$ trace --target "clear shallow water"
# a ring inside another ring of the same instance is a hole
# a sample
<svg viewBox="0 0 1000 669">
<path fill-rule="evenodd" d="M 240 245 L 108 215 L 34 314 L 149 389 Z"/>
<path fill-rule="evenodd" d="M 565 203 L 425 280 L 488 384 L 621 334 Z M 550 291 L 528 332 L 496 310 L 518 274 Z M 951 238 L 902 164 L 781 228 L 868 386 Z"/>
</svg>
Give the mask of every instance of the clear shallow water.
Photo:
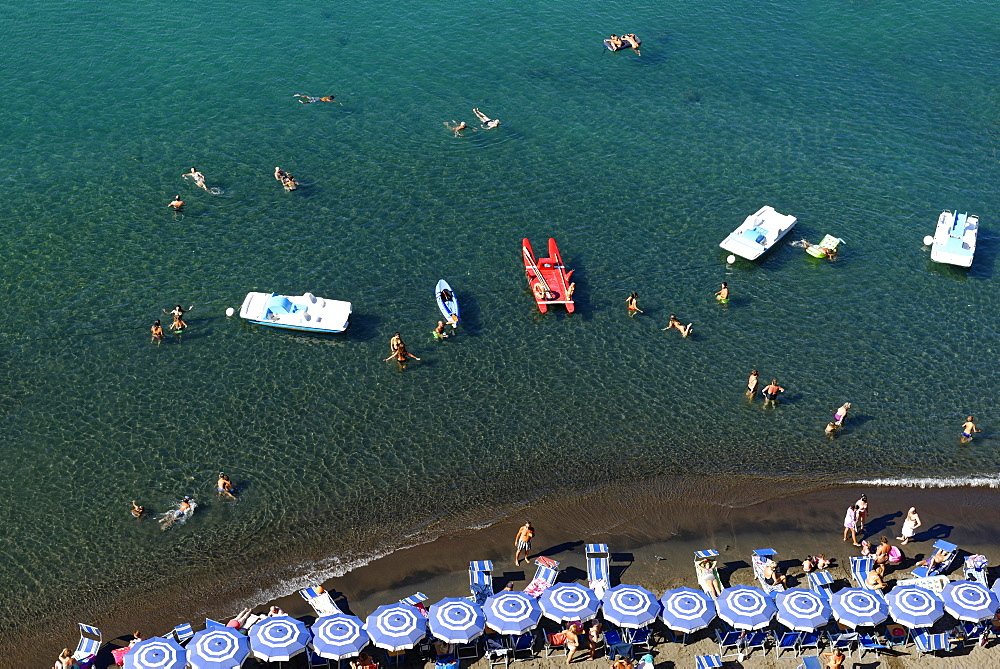
<svg viewBox="0 0 1000 669">
<path fill-rule="evenodd" d="M 498 508 L 553 491 L 569 494 L 617 477 L 744 472 L 846 479 L 990 476 L 998 471 L 994 431 L 996 311 L 998 97 L 993 79 L 1000 63 L 996 4 L 727 3 L 706 7 L 557 2 L 536 8 L 505 2 L 279 9 L 257 2 L 198 7 L 154 2 L 138 7 L 56 2 L 11 12 L 0 31 L 8 56 L 0 64 L 5 199 L 2 285 L 14 302 L 0 318 L 0 403 L 6 475 L 0 481 L 1 643 L 36 632 L 20 622 L 55 613 L 70 635 L 68 617 L 126 619 L 135 601 L 182 607 L 217 596 L 218 578 L 238 580 L 244 592 L 405 542 L 416 532 L 489 520 Z M 348 299 L 356 305 L 352 329 L 341 339 L 314 339 L 263 331 L 223 316 L 249 290 L 272 290 Z M 800 218 L 788 241 L 833 233 L 848 240 L 838 263 L 819 263 L 785 243 L 760 263 L 726 266 L 718 241 L 763 203 Z M 517 246 L 525 235 L 540 249 L 554 235 L 578 280 L 578 314 L 538 316 L 526 291 Z M 921 243 L 943 208 L 979 213 L 982 226 L 976 262 L 968 272 L 932 265 Z M 434 283 L 443 275 L 456 288 L 466 321 L 457 339 L 432 343 Z M 192 521 L 167 533 L 127 516 L 128 499 L 162 512 L 185 493 L 202 502 Z M 150 322 L 174 303 L 197 304 L 182 343 L 148 344 Z M 741 390 L 751 367 L 789 389 L 777 411 L 746 403 Z M 504 121 L 502 129 L 453 139 L 441 123 L 471 118 L 476 106 Z M 423 360 L 402 372 L 381 360 L 396 329 Z M 644 55 L 602 53 L 600 41 L 610 31 L 639 33 Z M 855 407 L 847 431 L 832 445 L 821 436 L 830 411 L 849 399 Z M 221 468 L 242 488 L 237 505 L 214 499 L 214 477 Z M 956 444 L 961 419 L 971 411 L 985 430 L 969 447 Z M 192 164 L 225 193 L 209 196 L 179 178 Z M 660 331 L 672 311 L 696 326 L 691 339 Z M 279 164 L 307 186 L 289 195 L 270 176 Z M 345 106 L 295 103 L 299 93 L 336 94 Z M 635 289 L 647 315 L 628 319 L 623 298 Z M 726 309 L 711 299 L 722 280 L 735 296 Z M 189 202 L 183 219 L 165 208 L 174 193 Z"/>
</svg>

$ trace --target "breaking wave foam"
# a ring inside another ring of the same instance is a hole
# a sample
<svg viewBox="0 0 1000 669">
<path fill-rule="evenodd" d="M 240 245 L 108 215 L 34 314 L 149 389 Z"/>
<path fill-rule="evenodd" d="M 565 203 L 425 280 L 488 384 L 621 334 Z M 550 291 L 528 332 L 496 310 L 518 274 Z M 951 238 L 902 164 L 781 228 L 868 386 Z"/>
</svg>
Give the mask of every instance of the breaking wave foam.
<svg viewBox="0 0 1000 669">
<path fill-rule="evenodd" d="M 976 487 L 1000 488 L 1000 474 L 991 475 L 944 477 L 900 478 L 882 478 L 854 480 L 847 482 L 852 485 L 859 485 L 889 487 L 939 488 Z"/>
</svg>

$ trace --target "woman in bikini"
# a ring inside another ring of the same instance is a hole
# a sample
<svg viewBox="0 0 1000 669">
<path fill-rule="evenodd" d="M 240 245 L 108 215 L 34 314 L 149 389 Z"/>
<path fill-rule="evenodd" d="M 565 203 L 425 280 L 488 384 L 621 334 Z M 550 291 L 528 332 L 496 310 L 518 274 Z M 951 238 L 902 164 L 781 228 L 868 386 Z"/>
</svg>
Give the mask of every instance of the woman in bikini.
<svg viewBox="0 0 1000 669">
<path fill-rule="evenodd" d="M 151 327 L 152 342 L 158 343 L 164 339 L 164 332 L 159 319 L 157 319 Z"/>
<path fill-rule="evenodd" d="M 178 329 L 182 330 L 187 328 L 187 323 L 183 321 L 183 315 L 188 311 L 192 310 L 194 305 L 189 306 L 187 310 L 183 309 L 178 303 L 172 311 L 161 310 L 163 313 L 172 315 L 175 319 L 169 329 L 174 330 Z"/>
</svg>

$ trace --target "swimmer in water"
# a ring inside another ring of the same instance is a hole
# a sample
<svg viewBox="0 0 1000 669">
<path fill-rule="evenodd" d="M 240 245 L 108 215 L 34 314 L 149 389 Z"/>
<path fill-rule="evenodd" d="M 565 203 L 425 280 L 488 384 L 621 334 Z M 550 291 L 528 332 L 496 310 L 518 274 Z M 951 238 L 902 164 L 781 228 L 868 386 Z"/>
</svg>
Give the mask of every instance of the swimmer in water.
<svg viewBox="0 0 1000 669">
<path fill-rule="evenodd" d="M 966 421 L 963 425 L 963 430 L 961 438 L 961 443 L 967 443 L 972 440 L 972 434 L 975 433 L 982 432 L 976 426 L 974 422 L 974 416 L 968 416 Z"/>
<path fill-rule="evenodd" d="M 776 405 L 776 400 L 779 394 L 785 391 L 785 389 L 777 384 L 776 380 L 772 379 L 772 383 L 765 387 L 762 392 L 765 399 L 764 404 L 765 408 L 769 403 L 772 405 Z"/>
<path fill-rule="evenodd" d="M 401 337 L 399 332 L 395 332 L 390 340 L 389 344 L 391 353 L 394 355 L 398 348 L 405 345 Z"/>
<path fill-rule="evenodd" d="M 315 96 L 310 96 L 302 94 L 295 94 L 291 97 L 301 98 L 297 101 L 304 104 L 307 104 L 319 102 L 334 102 L 341 105 L 343 104 L 335 100 L 335 96 L 333 95 L 319 97 Z"/>
<path fill-rule="evenodd" d="M 404 344 L 401 341 L 399 345 L 391 355 L 383 361 L 388 361 L 395 358 L 401 369 L 405 367 L 408 357 L 419 361 L 420 358 L 408 352 Z"/>
<path fill-rule="evenodd" d="M 179 195 L 175 195 L 174 200 L 167 205 L 170 207 L 176 212 L 181 212 L 185 202 L 180 199 Z"/>
<path fill-rule="evenodd" d="M 437 326 L 433 331 L 433 336 L 437 339 L 442 339 L 447 338 L 450 336 L 445 330 L 445 325 L 444 321 L 439 320 Z"/>
<path fill-rule="evenodd" d="M 455 137 L 461 137 L 461 132 L 469 128 L 464 121 L 459 123 L 453 120 L 450 122 L 455 125 L 449 125 L 449 122 L 444 122 L 445 127 L 452 131 Z"/>
<path fill-rule="evenodd" d="M 230 480 L 229 476 L 220 471 L 217 483 L 217 490 L 218 494 L 223 495 L 235 500 L 234 487 Z"/>
<path fill-rule="evenodd" d="M 188 496 L 185 496 L 181 501 L 177 510 L 167 512 L 158 522 L 163 525 L 163 529 L 167 529 L 174 523 L 192 511 L 192 503 L 194 500 Z"/>
<path fill-rule="evenodd" d="M 747 394 L 751 399 L 755 396 L 759 383 L 759 372 L 756 370 L 752 370 L 748 379 L 747 390 Z"/>
<path fill-rule="evenodd" d="M 683 337 L 688 337 L 691 332 L 693 327 L 693 323 L 689 323 L 687 326 L 682 325 L 675 315 L 671 313 L 669 322 L 667 327 L 660 329 L 663 330 L 676 329 L 681 332 Z"/>
<path fill-rule="evenodd" d="M 210 191 L 209 190 L 205 182 L 205 178 L 203 174 L 197 171 L 195 167 L 191 167 L 189 173 L 182 174 L 182 178 L 187 178 L 189 177 L 193 179 L 195 184 L 206 191 Z"/>
<path fill-rule="evenodd" d="M 644 313 L 637 305 L 638 294 L 634 292 L 626 299 L 626 303 L 629 315 L 634 317 L 635 313 Z"/>
<path fill-rule="evenodd" d="M 172 325 L 171 323 L 170 329 L 176 331 L 186 329 L 188 325 L 183 319 L 183 315 L 188 311 L 192 310 L 194 305 L 189 306 L 187 310 L 183 309 L 180 304 L 177 304 L 173 310 L 169 311 L 160 309 L 163 313 L 172 315 L 174 318 Z"/>
<path fill-rule="evenodd" d="M 151 334 L 152 338 L 151 343 L 160 343 L 164 338 L 164 332 L 159 319 L 157 319 L 151 327 Z"/>
<path fill-rule="evenodd" d="M 493 129 L 498 127 L 501 123 L 499 119 L 491 119 L 477 108 L 473 108 L 473 112 L 481 122 L 481 127 L 485 129 Z"/>
<path fill-rule="evenodd" d="M 145 513 L 145 507 L 138 505 L 136 501 L 132 500 L 131 505 L 132 503 L 131 515 L 136 518 L 141 518 Z"/>
<path fill-rule="evenodd" d="M 721 303 L 724 304 L 728 303 L 729 299 L 729 290 L 726 282 L 721 283 L 721 289 L 715 293 L 716 300 Z"/>
</svg>

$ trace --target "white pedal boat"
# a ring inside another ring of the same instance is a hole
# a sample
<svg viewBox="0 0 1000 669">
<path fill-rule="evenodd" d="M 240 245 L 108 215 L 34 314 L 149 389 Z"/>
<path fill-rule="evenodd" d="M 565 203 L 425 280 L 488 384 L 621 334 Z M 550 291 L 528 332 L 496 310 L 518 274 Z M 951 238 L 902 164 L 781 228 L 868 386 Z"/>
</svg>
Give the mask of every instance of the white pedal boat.
<svg viewBox="0 0 1000 669">
<path fill-rule="evenodd" d="M 736 255 L 751 260 L 757 259 L 776 244 L 795 224 L 797 220 L 795 216 L 779 214 L 772 206 L 764 206 L 754 214 L 750 216 L 721 243 L 720 247 Z"/>
<path fill-rule="evenodd" d="M 939 217 L 935 233 L 931 245 L 931 259 L 936 262 L 965 267 L 971 267 L 976 247 L 978 231 L 978 216 L 971 216 L 966 213 L 952 212 L 946 209 Z"/>
<path fill-rule="evenodd" d="M 341 333 L 347 328 L 352 309 L 350 302 L 320 298 L 308 292 L 301 296 L 287 296 L 274 293 L 252 292 L 247 294 L 240 310 L 240 317 L 258 325 L 297 331 L 317 333 Z"/>
</svg>

